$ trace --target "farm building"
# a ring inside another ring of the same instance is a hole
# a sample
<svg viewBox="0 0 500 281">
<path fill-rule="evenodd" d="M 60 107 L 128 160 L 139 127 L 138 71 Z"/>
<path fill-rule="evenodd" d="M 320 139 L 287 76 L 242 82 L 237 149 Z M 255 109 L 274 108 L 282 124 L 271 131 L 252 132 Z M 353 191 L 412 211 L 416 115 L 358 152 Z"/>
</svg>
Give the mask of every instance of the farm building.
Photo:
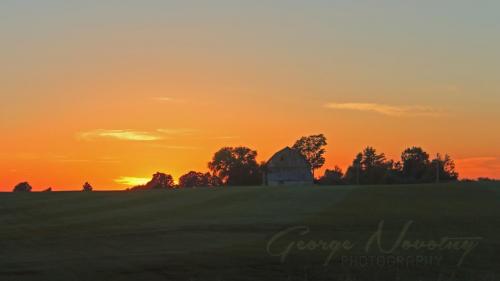
<svg viewBox="0 0 500 281">
<path fill-rule="evenodd" d="M 309 184 L 313 184 L 313 177 L 310 165 L 304 157 L 297 151 L 289 147 L 287 147 L 273 155 L 267 163 L 264 178 L 264 184 L 273 186 L 278 185 L 290 185 Z"/>
</svg>

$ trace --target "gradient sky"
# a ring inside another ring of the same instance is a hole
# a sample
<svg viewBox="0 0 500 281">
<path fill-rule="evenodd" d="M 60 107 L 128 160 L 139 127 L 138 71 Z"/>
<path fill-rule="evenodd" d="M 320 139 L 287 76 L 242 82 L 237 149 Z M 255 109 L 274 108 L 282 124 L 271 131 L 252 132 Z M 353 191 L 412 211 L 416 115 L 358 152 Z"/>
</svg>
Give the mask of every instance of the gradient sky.
<svg viewBox="0 0 500 281">
<path fill-rule="evenodd" d="M 344 169 L 364 146 L 371 145 L 397 160 L 405 147 L 419 145 L 431 154 L 448 152 L 456 161 L 461 177 L 500 177 L 500 30 L 500 1 L 468 1 L 454 0 L 432 1 L 330 1 L 322 0 L 294 1 L 225 1 L 93 0 L 79 1 L 1 0 L 0 6 L 0 190 L 7 191 L 20 181 L 29 181 L 37 191 L 51 186 L 57 190 L 78 189 L 88 180 L 96 189 L 123 189 L 158 171 L 170 173 L 176 178 L 189 170 L 205 171 L 212 154 L 222 146 L 246 145 L 259 151 L 258 161 L 267 160 L 273 153 L 305 134 L 324 133 L 329 140 L 326 168 L 338 165 Z"/>
</svg>

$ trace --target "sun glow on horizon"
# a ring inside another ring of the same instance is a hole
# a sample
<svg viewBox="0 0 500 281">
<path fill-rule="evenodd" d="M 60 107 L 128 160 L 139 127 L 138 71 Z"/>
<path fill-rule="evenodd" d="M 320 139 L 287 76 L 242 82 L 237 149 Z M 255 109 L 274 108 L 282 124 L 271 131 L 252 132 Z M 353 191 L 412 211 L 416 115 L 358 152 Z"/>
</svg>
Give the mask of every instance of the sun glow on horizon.
<svg viewBox="0 0 500 281">
<path fill-rule="evenodd" d="M 134 177 L 120 177 L 120 178 L 113 180 L 117 183 L 124 185 L 133 187 L 134 186 L 143 185 L 150 181 L 150 178 Z"/>
</svg>

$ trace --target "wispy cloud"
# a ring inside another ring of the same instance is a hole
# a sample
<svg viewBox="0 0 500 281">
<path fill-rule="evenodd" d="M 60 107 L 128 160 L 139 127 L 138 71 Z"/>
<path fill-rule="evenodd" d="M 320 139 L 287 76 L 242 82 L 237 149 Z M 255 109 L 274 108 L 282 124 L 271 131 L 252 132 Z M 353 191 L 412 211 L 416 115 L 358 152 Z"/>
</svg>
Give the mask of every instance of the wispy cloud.
<svg viewBox="0 0 500 281">
<path fill-rule="evenodd" d="M 185 102 L 185 100 L 172 97 L 164 96 L 161 96 L 157 97 L 152 97 L 152 100 L 160 102 L 171 102 L 180 103 Z"/>
<path fill-rule="evenodd" d="M 166 135 L 173 136 L 189 136 L 199 132 L 199 130 L 190 128 L 164 128 L 162 129 L 157 129 L 157 131 Z"/>
<path fill-rule="evenodd" d="M 383 104 L 371 103 L 328 103 L 324 106 L 330 109 L 347 110 L 362 111 L 367 112 L 371 112 L 388 116 L 397 117 L 420 116 L 439 116 L 443 113 L 431 107 L 421 106 L 399 106 Z"/>
<path fill-rule="evenodd" d="M 241 137 L 239 136 L 233 136 L 230 135 L 226 136 L 220 136 L 214 137 L 214 139 L 225 140 L 233 139 L 237 139 Z"/>
<path fill-rule="evenodd" d="M 57 159 L 54 161 L 62 163 L 86 163 L 91 162 L 91 160 L 85 159 Z"/>
<path fill-rule="evenodd" d="M 129 177 L 123 176 L 125 177 L 121 177 L 114 180 L 117 183 L 129 186 L 136 186 L 146 184 L 150 180 L 149 178 L 135 177 Z"/>
<path fill-rule="evenodd" d="M 178 150 L 195 150 L 200 149 L 200 147 L 192 146 L 175 145 L 159 144 L 153 144 L 152 146 L 154 147 L 167 149 Z"/>
<path fill-rule="evenodd" d="M 87 163 L 89 162 L 107 164 L 114 164 L 119 163 L 121 162 L 117 159 L 112 157 L 101 157 L 94 159 L 90 159 L 74 158 L 70 156 L 66 155 L 52 155 L 48 158 L 55 162 L 64 163 Z"/>
<path fill-rule="evenodd" d="M 127 130 L 114 130 L 99 129 L 95 130 L 86 132 L 82 132 L 78 134 L 78 138 L 85 140 L 93 140 L 101 138 L 107 138 L 120 140 L 133 141 L 153 141 L 162 139 L 162 137 L 154 133 L 142 131 Z"/>
</svg>

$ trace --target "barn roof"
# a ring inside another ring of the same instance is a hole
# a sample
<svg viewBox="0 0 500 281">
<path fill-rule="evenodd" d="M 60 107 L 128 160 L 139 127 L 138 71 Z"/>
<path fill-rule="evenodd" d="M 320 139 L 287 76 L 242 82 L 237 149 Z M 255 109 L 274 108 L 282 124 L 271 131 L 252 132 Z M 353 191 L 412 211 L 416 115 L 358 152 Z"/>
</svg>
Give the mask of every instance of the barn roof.
<svg viewBox="0 0 500 281">
<path fill-rule="evenodd" d="M 267 167 L 302 167 L 310 169 L 310 166 L 308 162 L 302 154 L 296 150 L 289 147 L 285 147 L 285 148 L 277 152 L 271 157 L 267 163 Z"/>
</svg>

